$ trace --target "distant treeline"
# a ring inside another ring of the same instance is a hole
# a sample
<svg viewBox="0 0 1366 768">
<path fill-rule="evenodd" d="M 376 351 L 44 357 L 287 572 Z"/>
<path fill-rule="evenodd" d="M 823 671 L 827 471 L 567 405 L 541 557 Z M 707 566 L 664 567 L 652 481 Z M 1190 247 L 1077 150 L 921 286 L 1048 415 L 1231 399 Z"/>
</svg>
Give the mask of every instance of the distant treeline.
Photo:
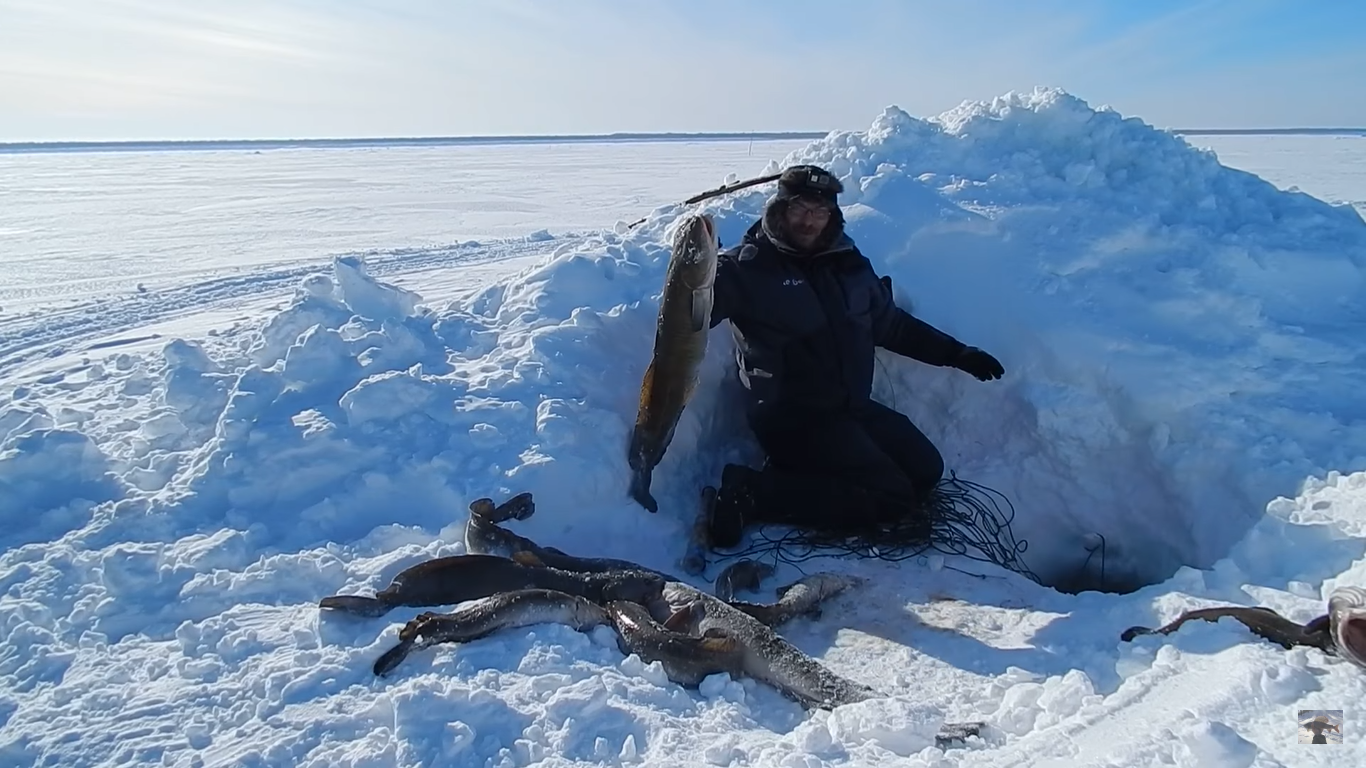
<svg viewBox="0 0 1366 768">
<path fill-rule="evenodd" d="M 1172 129 L 1174 133 L 1189 135 L 1349 135 L 1366 136 L 1366 128 L 1263 128 L 1261 129 Z"/>
<path fill-rule="evenodd" d="M 0 152 L 137 151 L 162 150 L 248 150 L 306 148 L 348 148 L 418 146 L 592 143 L 719 141 L 809 140 L 825 137 L 829 132 L 642 133 L 477 136 L 428 137 L 261 139 L 107 141 L 77 142 L 72 141 L 0 143 Z"/>
<path fill-rule="evenodd" d="M 389 147 L 587 143 L 807 140 L 823 138 L 830 132 L 803 131 L 797 132 L 626 133 L 596 134 L 416 137 L 268 139 L 96 141 L 72 141 L 0 143 L 0 153 L 152 151 L 163 150 L 255 150 L 305 148 L 384 148 Z M 1349 135 L 1366 136 L 1366 128 L 1259 128 L 1255 129 L 1169 129 L 1174 133 L 1186 135 Z"/>
</svg>

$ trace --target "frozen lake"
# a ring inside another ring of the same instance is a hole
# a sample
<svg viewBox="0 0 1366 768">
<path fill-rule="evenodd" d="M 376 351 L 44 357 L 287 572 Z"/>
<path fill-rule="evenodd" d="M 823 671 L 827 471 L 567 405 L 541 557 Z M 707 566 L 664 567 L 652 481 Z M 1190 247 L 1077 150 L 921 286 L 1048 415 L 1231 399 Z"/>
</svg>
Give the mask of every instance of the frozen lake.
<svg viewBox="0 0 1366 768">
<path fill-rule="evenodd" d="M 698 141 L 268 149 L 264 150 L 174 150 L 0 154 L 0 312 L 11 314 L 133 292 L 140 283 L 149 289 L 272 265 L 317 261 L 339 253 L 441 246 L 472 240 L 521 237 L 545 228 L 554 233 L 610 227 L 721 184 L 729 173 L 746 179 L 808 143 L 804 140 Z M 1329 201 L 1349 201 L 1366 211 L 1366 138 L 1321 136 L 1194 136 L 1191 143 L 1216 150 L 1225 164 L 1253 172 L 1284 188 L 1295 187 Z"/>
<path fill-rule="evenodd" d="M 626 142 L 201 151 L 87 152 L 0 154 L 0 310 L 11 312 L 134 290 L 142 282 L 148 289 L 244 268 L 322 258 L 345 252 L 439 246 L 462 241 L 526 236 L 536 230 L 565 231 L 606 228 L 723 183 L 726 174 L 753 175 L 806 141 L 700 141 L 696 142 Z"/>
</svg>

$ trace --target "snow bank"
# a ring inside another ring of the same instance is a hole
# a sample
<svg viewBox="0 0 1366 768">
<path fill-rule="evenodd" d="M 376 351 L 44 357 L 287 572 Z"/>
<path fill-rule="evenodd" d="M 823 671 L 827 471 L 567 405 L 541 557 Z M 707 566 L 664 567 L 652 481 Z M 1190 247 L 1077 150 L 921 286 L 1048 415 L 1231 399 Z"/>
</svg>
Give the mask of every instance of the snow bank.
<svg viewBox="0 0 1366 768">
<path fill-rule="evenodd" d="M 821 163 L 842 177 L 851 234 L 917 315 L 1002 358 L 1009 376 L 990 386 L 885 354 L 889 374 L 879 396 L 908 414 L 941 446 L 950 469 L 1008 494 L 1018 509 L 1016 532 L 1029 541 L 1029 563 L 1052 581 L 1097 585 L 1099 573 L 1079 574 L 1089 531 L 1105 536 L 1107 587 L 1116 588 L 1162 580 L 1182 564 L 1206 567 L 1225 554 L 1276 495 L 1293 495 L 1305 476 L 1366 467 L 1366 411 L 1354 390 L 1364 367 L 1357 349 L 1366 326 L 1366 225 L 1350 206 L 1334 206 L 1230 168 L 1176 136 L 1054 90 L 1041 90 L 963 106 L 928 121 L 888 108 L 866 132 L 832 134 L 783 161 Z M 758 212 L 767 192 L 752 191 L 711 207 L 722 217 L 722 237 L 732 243 Z"/>
<path fill-rule="evenodd" d="M 882 688 L 889 698 L 811 716 L 763 686 L 720 676 L 689 692 L 617 648 L 609 632 L 546 626 L 414 654 L 394 680 L 375 681 L 368 668 L 407 617 L 354 620 L 318 615 L 320 596 L 382 588 L 402 567 L 458 551 L 469 501 L 532 491 L 538 513 L 515 528 L 545 545 L 674 570 L 698 491 L 728 461 L 758 459 L 738 420 L 726 328 L 715 330 L 702 386 L 655 477 L 656 516 L 628 501 L 625 448 L 653 330 L 675 207 L 659 210 L 638 230 L 545 239 L 546 259 L 444 308 L 369 276 L 361 259 L 338 259 L 248 335 L 170 342 L 152 358 L 126 357 L 94 382 L 109 407 L 61 416 L 18 391 L 0 406 L 0 480 L 7 484 L 1 545 L 0 762 L 335 765 L 404 764 L 836 765 L 1077 764 L 1273 765 L 1290 758 L 1297 708 L 1335 708 L 1366 695 L 1360 676 L 1316 652 L 1257 644 L 1229 621 L 1121 645 L 1119 631 L 1215 601 L 1266 604 L 1299 621 L 1313 617 L 1334 585 L 1366 580 L 1366 474 L 1326 473 L 1363 466 L 1359 358 L 1346 342 L 1359 332 L 1366 227 L 1356 215 L 1229 170 L 1175 138 L 1051 90 L 966 107 L 926 122 L 889 109 L 868 132 L 835 134 L 786 159 L 826 163 L 846 181 L 851 232 L 918 315 L 1002 357 L 1008 377 L 990 384 L 887 356 L 878 396 L 911 415 L 943 449 L 950 469 L 1011 496 L 1031 567 L 1056 581 L 1077 581 L 1086 533 L 1106 536 L 1108 586 L 1161 582 L 1127 596 L 1058 594 L 1004 573 L 1005 581 L 976 580 L 911 563 L 832 563 L 870 577 L 866 590 L 837 598 L 820 621 L 796 621 L 784 635 L 843 674 Z M 757 217 L 767 193 L 755 190 L 708 204 L 728 245 Z M 993 724 L 986 740 L 947 756 L 931 745 L 939 723 L 980 717 Z M 1349 709 L 1345 732 L 1366 727 Z"/>
</svg>

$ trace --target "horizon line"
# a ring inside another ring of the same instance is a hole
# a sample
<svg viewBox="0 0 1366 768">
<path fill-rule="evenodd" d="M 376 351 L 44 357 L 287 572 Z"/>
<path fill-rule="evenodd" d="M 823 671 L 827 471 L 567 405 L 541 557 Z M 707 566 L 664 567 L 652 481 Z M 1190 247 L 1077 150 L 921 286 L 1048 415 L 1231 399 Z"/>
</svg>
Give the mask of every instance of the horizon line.
<svg viewBox="0 0 1366 768">
<path fill-rule="evenodd" d="M 479 135 L 305 138 L 208 139 L 69 140 L 0 142 L 0 153 L 80 151 L 89 150 L 280 148 L 391 146 L 489 145 L 528 143 L 582 143 L 607 142 L 783 140 L 820 139 L 839 130 L 822 131 L 682 132 L 619 132 L 600 134 L 498 134 Z M 1187 128 L 1157 129 L 1181 135 L 1366 135 L 1366 127 L 1289 127 L 1285 128 Z"/>
</svg>

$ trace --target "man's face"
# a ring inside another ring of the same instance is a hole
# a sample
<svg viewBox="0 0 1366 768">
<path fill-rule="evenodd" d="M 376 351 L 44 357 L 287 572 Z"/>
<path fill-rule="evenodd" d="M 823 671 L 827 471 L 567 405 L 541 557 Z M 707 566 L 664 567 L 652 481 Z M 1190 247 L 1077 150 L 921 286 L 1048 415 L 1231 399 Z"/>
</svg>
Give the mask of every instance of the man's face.
<svg viewBox="0 0 1366 768">
<path fill-rule="evenodd" d="M 789 204 L 785 213 L 785 234 L 794 246 L 803 249 L 811 249 L 829 222 L 831 211 L 827 205 L 813 201 L 801 199 L 794 199 Z"/>
</svg>

